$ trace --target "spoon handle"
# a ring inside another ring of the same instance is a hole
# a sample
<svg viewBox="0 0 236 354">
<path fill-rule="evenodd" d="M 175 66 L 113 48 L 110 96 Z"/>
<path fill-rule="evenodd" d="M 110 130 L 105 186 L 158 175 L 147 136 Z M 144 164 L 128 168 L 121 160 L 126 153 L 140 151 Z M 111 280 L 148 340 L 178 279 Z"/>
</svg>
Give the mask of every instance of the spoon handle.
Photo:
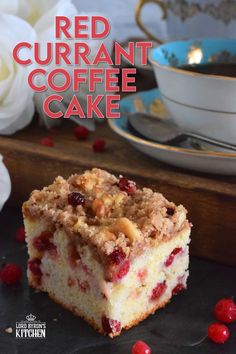
<svg viewBox="0 0 236 354">
<path fill-rule="evenodd" d="M 232 144 L 225 143 L 221 141 L 216 140 L 212 138 L 207 137 L 190 132 L 184 132 L 183 134 L 188 137 L 195 138 L 204 142 L 212 144 L 216 146 L 232 150 L 232 151 L 236 151 L 236 145 Z"/>
</svg>

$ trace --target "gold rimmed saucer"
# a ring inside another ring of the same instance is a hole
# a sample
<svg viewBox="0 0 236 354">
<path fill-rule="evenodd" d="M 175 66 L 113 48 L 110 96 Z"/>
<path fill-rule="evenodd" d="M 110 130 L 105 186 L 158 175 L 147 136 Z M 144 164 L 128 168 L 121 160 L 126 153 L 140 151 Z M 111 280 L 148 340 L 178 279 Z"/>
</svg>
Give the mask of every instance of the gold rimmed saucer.
<svg viewBox="0 0 236 354">
<path fill-rule="evenodd" d="M 158 160 L 160 160 L 169 164 L 192 170 L 211 173 L 227 175 L 236 175 L 236 153 L 224 151 L 214 151 L 204 148 L 201 150 L 177 146 L 171 146 L 150 141 L 136 135 L 129 128 L 128 123 L 127 114 L 137 112 L 137 99 L 144 104 L 138 106 L 142 108 L 143 112 L 149 113 L 151 107 L 153 107 L 153 102 L 162 102 L 158 88 L 153 90 L 139 93 L 127 97 L 122 100 L 120 105 L 121 113 L 121 119 L 112 119 L 108 120 L 111 129 L 128 141 L 139 150 L 148 155 Z"/>
</svg>

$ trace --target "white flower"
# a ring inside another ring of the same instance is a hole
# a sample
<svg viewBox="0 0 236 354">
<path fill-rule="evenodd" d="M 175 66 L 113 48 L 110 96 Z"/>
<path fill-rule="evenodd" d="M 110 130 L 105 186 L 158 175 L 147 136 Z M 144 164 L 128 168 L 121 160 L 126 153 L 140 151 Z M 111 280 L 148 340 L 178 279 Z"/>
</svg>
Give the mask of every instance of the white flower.
<svg viewBox="0 0 236 354">
<path fill-rule="evenodd" d="M 33 92 L 29 86 L 27 78 L 28 78 L 29 71 L 33 69 L 28 66 L 24 67 L 16 63 L 13 58 L 12 53 L 15 46 L 20 42 L 27 41 L 33 44 L 35 40 L 35 32 L 29 24 L 23 20 L 14 16 L 6 14 L 0 14 L 0 97 L 0 134 L 12 134 L 18 130 L 28 125 L 32 118 L 34 113 Z M 22 59 L 26 54 L 29 58 L 30 54 L 29 50 L 21 50 Z"/>
<path fill-rule="evenodd" d="M 55 40 L 54 35 L 54 25 L 55 17 L 62 15 L 72 19 L 78 12 L 75 7 L 70 0 L 0 0 L 0 13 L 8 13 L 20 17 L 29 23 L 34 28 L 37 33 L 37 41 L 41 43 L 41 38 L 51 42 Z"/>
<path fill-rule="evenodd" d="M 72 3 L 71 0 L 0 0 L 0 12 L 7 12 L 21 17 L 32 25 L 36 33 L 36 41 L 40 43 L 41 47 L 41 56 L 44 57 L 44 50 L 45 52 L 47 42 L 55 42 L 55 17 L 62 15 L 68 17 L 73 21 L 74 17 L 79 14 L 76 8 Z M 51 119 L 43 112 L 43 103 L 46 97 L 54 93 L 49 89 L 47 91 L 40 93 L 36 93 L 34 97 L 35 103 L 41 119 L 41 121 L 45 126 L 49 128 L 54 125 L 59 124 L 61 120 Z M 65 113 L 68 104 L 74 93 L 71 89 L 63 94 L 65 100 L 61 103 L 56 103 L 50 106 Z M 90 130 L 94 130 L 94 121 L 90 119 L 80 119 L 76 117 L 71 117 L 76 123 L 84 125 Z M 86 108 L 86 97 L 88 93 L 88 85 L 84 84 L 82 89 L 78 96 L 82 107 Z M 91 56 L 93 56 L 96 52 L 101 43 L 100 41 L 88 40 L 87 41 L 91 49 Z M 102 84 L 97 86 L 96 95 L 106 93 Z M 111 53 L 112 42 L 111 38 L 106 39 L 106 44 Z M 46 80 L 41 75 L 37 78 L 38 84 L 42 83 L 46 84 Z M 44 67 L 45 70 L 50 71 L 56 67 L 53 61 L 52 61 L 49 67 Z M 95 13 L 80 13 L 80 15 L 86 15 L 90 16 L 95 15 L 102 15 Z M 62 39 L 65 41 L 73 46 L 73 40 Z M 65 68 L 68 70 L 73 69 L 73 66 Z M 102 104 L 103 112 L 104 110 L 104 99 Z M 14 131 L 12 130 L 6 133 L 10 133 Z"/>
<path fill-rule="evenodd" d="M 58 4 L 58 0 L 0 0 L 0 13 L 5 13 L 12 14 L 16 16 L 21 17 L 33 26 L 35 26 L 40 19 L 47 13 L 56 5 Z M 72 1 L 70 0 L 60 0 L 60 2 L 69 3 Z"/>
<path fill-rule="evenodd" d="M 1 0 L 0 3 L 0 13 L 16 14 L 18 9 L 18 0 Z"/>
<path fill-rule="evenodd" d="M 31 24 L 33 26 L 36 33 L 36 41 L 40 43 L 41 47 L 41 53 L 45 49 L 48 42 L 55 42 L 55 17 L 62 15 L 67 17 L 73 20 L 74 16 L 79 15 L 77 10 L 70 0 L 13 0 L 12 2 L 8 0 L 0 0 L 0 12 L 8 12 L 21 17 Z M 49 128 L 60 123 L 60 120 L 53 120 L 46 115 L 43 110 L 43 103 L 46 97 L 53 93 L 49 90 L 41 93 L 36 93 L 34 99 L 42 124 Z M 55 109 L 60 109 L 64 112 L 66 110 L 66 106 L 62 103 Z M 93 128 L 92 122 L 87 122 L 89 128 Z M 38 84 L 42 81 L 42 77 L 38 77 Z M 53 69 L 54 65 L 47 69 L 48 71 Z M 82 123 L 86 123 L 85 119 Z"/>
<path fill-rule="evenodd" d="M 3 207 L 5 203 L 9 197 L 11 190 L 11 183 L 10 179 L 9 174 L 3 162 L 2 161 L 2 157 L 0 154 L 0 212 Z"/>
</svg>

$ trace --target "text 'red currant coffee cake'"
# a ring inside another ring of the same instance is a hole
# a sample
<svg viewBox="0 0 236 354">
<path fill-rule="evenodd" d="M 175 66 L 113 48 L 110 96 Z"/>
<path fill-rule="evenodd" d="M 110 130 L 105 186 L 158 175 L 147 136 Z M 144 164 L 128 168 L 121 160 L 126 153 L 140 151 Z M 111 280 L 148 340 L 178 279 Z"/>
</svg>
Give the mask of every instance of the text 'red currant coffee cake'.
<svg viewBox="0 0 236 354">
<path fill-rule="evenodd" d="M 29 283 L 32 287 L 47 292 L 51 298 L 77 315 L 82 317 L 101 333 L 114 337 L 120 334 L 122 328 L 129 329 L 168 303 L 173 295 L 186 288 L 189 261 L 188 246 L 190 239 L 190 225 L 186 217 L 186 210 L 182 205 L 178 206 L 168 201 L 160 194 L 146 188 L 138 189 L 135 183 L 122 176 L 118 178 L 108 172 L 95 168 L 80 175 L 73 175 L 67 180 L 57 177 L 52 185 L 40 191 L 33 191 L 28 201 L 24 203 L 23 210 L 29 255 L 28 274 Z"/>
</svg>

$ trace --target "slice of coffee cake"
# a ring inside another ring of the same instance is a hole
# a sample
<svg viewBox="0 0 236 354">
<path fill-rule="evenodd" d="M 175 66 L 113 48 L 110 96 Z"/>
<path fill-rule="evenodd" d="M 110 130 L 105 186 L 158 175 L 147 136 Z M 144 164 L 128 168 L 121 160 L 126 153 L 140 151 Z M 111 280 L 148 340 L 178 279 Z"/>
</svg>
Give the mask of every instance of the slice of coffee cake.
<svg viewBox="0 0 236 354">
<path fill-rule="evenodd" d="M 119 335 L 123 327 L 127 329 L 135 325 L 170 301 L 171 297 L 186 287 L 189 260 L 188 251 L 188 244 L 190 240 L 190 225 L 186 218 L 186 210 L 182 205 L 178 206 L 168 201 L 160 194 L 146 188 L 138 189 L 135 183 L 121 176 L 118 178 L 105 171 L 95 168 L 80 175 L 73 175 L 68 180 L 58 177 L 53 184 L 40 191 L 33 191 L 28 201 L 24 203 L 23 209 L 29 257 L 28 266 L 28 277 L 30 286 L 48 293 L 50 297 L 75 314 L 82 317 L 100 332 L 113 337 Z"/>
</svg>

